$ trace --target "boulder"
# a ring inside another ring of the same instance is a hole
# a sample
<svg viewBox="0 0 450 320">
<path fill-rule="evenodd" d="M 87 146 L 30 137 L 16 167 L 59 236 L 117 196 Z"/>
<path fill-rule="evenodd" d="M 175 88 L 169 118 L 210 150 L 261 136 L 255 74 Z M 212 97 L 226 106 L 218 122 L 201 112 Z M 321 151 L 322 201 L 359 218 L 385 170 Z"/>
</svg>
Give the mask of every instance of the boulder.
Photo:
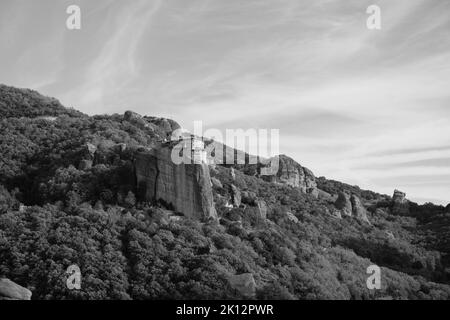
<svg viewBox="0 0 450 320">
<path fill-rule="evenodd" d="M 0 279 L 0 300 L 30 300 L 32 295 L 32 292 L 26 288 L 23 287 L 15 283 L 8 279 L 4 278 Z"/>
<path fill-rule="evenodd" d="M 232 196 L 233 204 L 235 207 L 239 207 L 241 204 L 241 198 L 242 200 L 241 194 L 238 188 L 232 184 L 231 186 Z"/>
<path fill-rule="evenodd" d="M 326 201 L 333 202 L 335 201 L 335 199 L 332 195 L 327 192 L 320 189 L 317 189 L 318 199 L 322 199 Z"/>
<path fill-rule="evenodd" d="M 243 296 L 247 298 L 252 298 L 255 296 L 256 292 L 256 283 L 252 274 L 250 273 L 243 273 L 245 274 L 236 275 L 232 275 L 228 277 L 229 285 L 230 283 L 231 288 L 239 293 Z"/>
<path fill-rule="evenodd" d="M 391 210 L 392 208 L 392 213 L 396 215 L 408 215 L 409 213 L 409 202 L 406 198 L 406 193 L 402 192 L 398 190 L 395 190 L 392 199 L 392 203 Z"/>
<path fill-rule="evenodd" d="M 159 201 L 175 211 L 181 213 L 190 218 L 205 221 L 211 219 L 217 219 L 217 215 L 214 204 L 209 169 L 206 164 L 175 164 L 171 159 L 172 148 L 167 146 L 162 146 L 148 151 L 138 152 L 135 157 L 134 166 L 139 197 L 147 201 Z"/>
<path fill-rule="evenodd" d="M 287 215 L 288 219 L 295 223 L 298 223 L 299 221 L 297 217 L 293 214 L 290 212 L 286 212 L 286 217 Z"/>
<path fill-rule="evenodd" d="M 142 116 L 139 114 L 132 111 L 126 111 L 124 114 L 124 120 L 131 122 L 142 119 Z"/>
<path fill-rule="evenodd" d="M 216 178 L 212 177 L 211 179 L 212 185 L 216 188 L 221 188 L 219 189 L 223 188 L 223 186 L 221 182 L 221 181 Z"/>
<path fill-rule="evenodd" d="M 335 203 L 335 207 L 341 211 L 341 213 L 347 216 L 351 216 L 352 214 L 352 204 L 350 200 L 350 198 L 347 194 L 343 192 L 339 192 L 338 197 Z"/>
<path fill-rule="evenodd" d="M 155 132 L 156 127 L 154 128 L 148 124 L 146 120 L 139 114 L 132 111 L 126 111 L 124 114 L 124 120 L 129 122 L 136 126 L 137 126 L 142 129 L 147 129 L 153 132 L 154 130 Z"/>
<path fill-rule="evenodd" d="M 351 200 L 352 212 L 353 216 L 360 220 L 370 224 L 370 222 L 368 219 L 367 215 L 367 211 L 363 205 L 362 206 L 361 200 L 357 196 L 353 194 L 351 197 L 350 202 Z"/>
</svg>

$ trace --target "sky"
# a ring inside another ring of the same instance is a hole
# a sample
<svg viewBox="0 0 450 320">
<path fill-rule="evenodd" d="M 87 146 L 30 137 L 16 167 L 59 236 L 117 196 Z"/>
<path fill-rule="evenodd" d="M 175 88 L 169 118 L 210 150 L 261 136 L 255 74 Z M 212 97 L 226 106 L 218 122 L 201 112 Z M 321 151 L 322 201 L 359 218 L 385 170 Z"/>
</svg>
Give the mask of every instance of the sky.
<svg viewBox="0 0 450 320">
<path fill-rule="evenodd" d="M 450 203 L 450 0 L 316 0 L 312 1 L 292 0 L 77 0 L 1 0 L 0 5 L 0 83 L 37 90 L 87 114 L 121 113 L 131 109 L 141 114 L 172 118 L 188 129 L 192 129 L 194 121 L 203 121 L 204 128 L 229 129 L 280 129 L 280 152 L 290 156 L 319 176 L 324 176 L 390 195 L 397 188 L 407 193 L 409 199 L 419 202 L 430 201 L 441 204 Z M 366 25 L 368 5 L 377 4 L 381 10 L 381 30 L 369 30 Z M 68 5 L 78 5 L 81 10 L 81 30 L 69 30 L 66 26 Z"/>
</svg>

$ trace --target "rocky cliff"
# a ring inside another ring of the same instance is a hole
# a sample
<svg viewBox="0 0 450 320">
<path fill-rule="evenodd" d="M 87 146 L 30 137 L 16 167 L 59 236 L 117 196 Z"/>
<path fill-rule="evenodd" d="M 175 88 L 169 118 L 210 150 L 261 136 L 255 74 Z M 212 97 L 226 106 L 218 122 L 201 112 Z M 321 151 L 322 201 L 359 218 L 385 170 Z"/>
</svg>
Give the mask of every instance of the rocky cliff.
<svg viewBox="0 0 450 320">
<path fill-rule="evenodd" d="M 217 219 L 216 211 L 214 206 L 209 167 L 205 164 L 176 164 L 172 161 L 171 156 L 172 148 L 169 146 L 161 146 L 137 154 L 135 160 L 135 172 L 138 189 L 139 194 L 144 197 L 146 201 L 161 201 L 173 210 L 181 213 L 188 217 L 204 221 L 210 219 Z"/>
<path fill-rule="evenodd" d="M 395 190 L 392 199 L 392 213 L 396 215 L 408 215 L 409 213 L 409 202 L 406 198 L 406 193 L 402 192 L 398 190 Z"/>
<path fill-rule="evenodd" d="M 271 182 L 282 183 L 300 189 L 303 193 L 307 193 L 316 194 L 317 188 L 316 180 L 314 174 L 307 168 L 303 167 L 290 157 L 281 154 L 278 158 L 278 170 L 275 175 L 270 177 Z"/>
<path fill-rule="evenodd" d="M 367 214 L 367 210 L 363 205 L 359 197 L 353 194 L 350 196 L 344 192 L 339 192 L 337 200 L 335 202 L 335 206 L 339 211 L 339 216 L 343 215 L 352 217 L 370 224 Z"/>
<path fill-rule="evenodd" d="M 8 279 L 2 278 L 4 279 L 0 279 L 0 300 L 30 300 L 32 295 L 31 291 L 15 283 Z"/>
</svg>

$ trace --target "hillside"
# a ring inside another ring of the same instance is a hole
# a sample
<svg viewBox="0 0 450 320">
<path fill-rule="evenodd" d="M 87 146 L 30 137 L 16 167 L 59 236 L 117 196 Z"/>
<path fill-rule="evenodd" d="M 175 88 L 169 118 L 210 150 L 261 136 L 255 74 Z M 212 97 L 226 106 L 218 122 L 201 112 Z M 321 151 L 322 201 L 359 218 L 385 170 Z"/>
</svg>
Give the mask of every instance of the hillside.
<svg viewBox="0 0 450 320">
<path fill-rule="evenodd" d="M 393 196 L 382 195 L 322 177 L 316 178 L 311 171 L 287 156 L 280 156 L 280 169 L 275 176 L 267 177 L 258 175 L 260 167 L 251 165 L 185 165 L 176 168 L 166 157 L 173 146 L 167 142 L 179 125 L 173 120 L 139 115 L 135 113 L 89 116 L 62 106 L 56 99 L 45 97 L 34 91 L 0 86 L 0 278 L 7 278 L 32 291 L 32 299 L 385 299 L 450 299 L 450 206 L 421 205 L 408 201 L 405 194 L 397 190 Z M 77 264 L 82 272 L 82 290 L 69 290 L 66 286 L 66 269 Z M 367 267 L 374 264 L 381 266 L 381 290 L 370 290 L 366 288 Z"/>
</svg>

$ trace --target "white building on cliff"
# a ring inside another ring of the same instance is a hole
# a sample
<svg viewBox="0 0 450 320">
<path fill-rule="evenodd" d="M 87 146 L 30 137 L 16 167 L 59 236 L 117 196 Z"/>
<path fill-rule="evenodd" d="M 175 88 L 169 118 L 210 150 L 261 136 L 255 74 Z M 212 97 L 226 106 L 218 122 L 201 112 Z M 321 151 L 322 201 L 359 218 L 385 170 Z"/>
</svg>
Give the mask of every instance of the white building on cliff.
<svg viewBox="0 0 450 320">
<path fill-rule="evenodd" d="M 207 164 L 207 154 L 205 149 L 204 142 L 193 135 L 191 135 L 191 159 L 193 164 Z"/>
</svg>

